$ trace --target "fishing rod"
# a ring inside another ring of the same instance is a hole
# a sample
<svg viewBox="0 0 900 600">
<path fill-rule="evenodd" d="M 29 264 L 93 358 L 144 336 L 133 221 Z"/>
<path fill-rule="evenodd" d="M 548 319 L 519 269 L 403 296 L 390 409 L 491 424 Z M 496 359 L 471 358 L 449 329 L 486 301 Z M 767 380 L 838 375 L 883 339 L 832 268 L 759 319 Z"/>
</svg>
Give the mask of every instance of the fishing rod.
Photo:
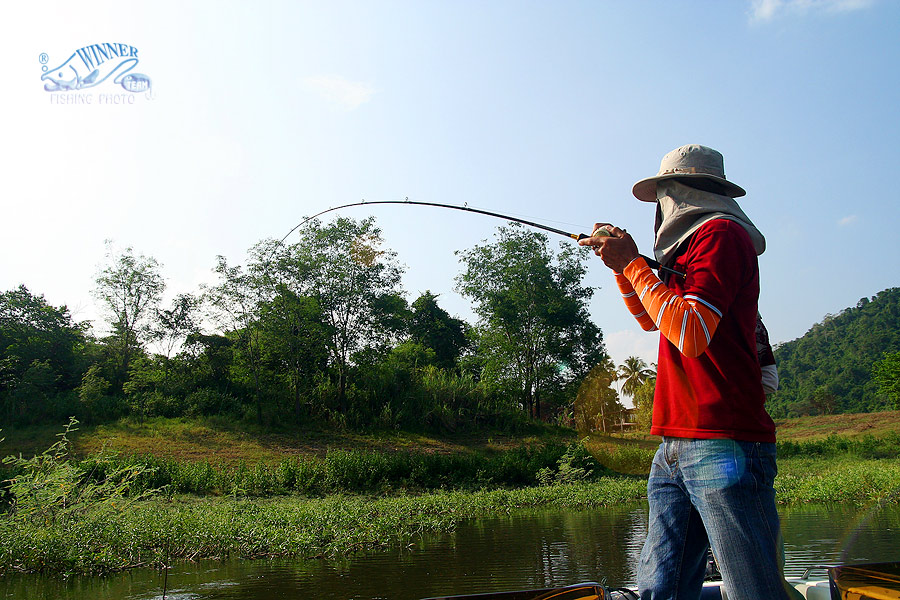
<svg viewBox="0 0 900 600">
<path fill-rule="evenodd" d="M 407 198 L 403 200 L 384 200 L 355 202 L 329 208 L 307 218 L 290 230 L 282 239 L 281 244 L 295 231 L 313 219 L 330 212 L 350 207 L 366 205 L 385 204 L 402 204 L 437 207 L 457 210 L 475 213 L 520 223 L 542 230 L 568 237 L 577 241 L 591 236 L 583 233 L 575 234 L 563 230 L 539 223 L 491 211 L 469 207 L 467 204 L 463 206 L 432 202 L 412 201 Z M 659 262 L 644 255 L 639 255 L 651 268 L 677 276 L 684 277 L 685 274 L 668 267 L 662 266 Z"/>
</svg>

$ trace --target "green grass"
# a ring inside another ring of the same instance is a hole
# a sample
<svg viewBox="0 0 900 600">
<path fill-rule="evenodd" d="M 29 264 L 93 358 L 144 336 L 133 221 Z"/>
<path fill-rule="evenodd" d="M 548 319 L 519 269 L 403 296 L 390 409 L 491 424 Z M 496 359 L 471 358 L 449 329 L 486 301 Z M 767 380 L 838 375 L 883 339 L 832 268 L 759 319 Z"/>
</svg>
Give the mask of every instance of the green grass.
<svg viewBox="0 0 900 600">
<path fill-rule="evenodd" d="M 123 419 L 113 423 L 90 426 L 82 424 L 73 436 L 75 455 L 85 457 L 105 449 L 133 455 L 153 455 L 159 458 L 227 464 L 266 462 L 275 463 L 290 457 L 321 457 L 331 450 L 351 450 L 385 452 L 402 452 L 407 451 L 442 454 L 476 451 L 491 452 L 538 444 L 567 444 L 579 438 L 574 431 L 550 426 L 536 426 L 533 433 L 516 436 L 500 432 L 484 431 L 476 434 L 466 433 L 438 435 L 393 430 L 361 432 L 321 429 L 293 429 L 271 430 L 220 416 L 190 419 L 157 417 L 140 422 L 130 419 Z M 53 443 L 65 423 L 4 429 L 0 436 L 7 438 L 0 445 L 0 455 L 17 454 L 28 456 L 39 453 Z"/>
<path fill-rule="evenodd" d="M 140 566 L 155 566 L 179 559 L 347 556 L 361 550 L 408 544 L 425 532 L 451 531 L 463 520 L 531 507 L 583 509 L 638 500 L 644 493 L 644 483 L 634 479 L 605 478 L 595 483 L 475 492 L 444 492 L 426 495 L 377 498 L 336 495 L 323 499 L 284 498 L 247 500 L 182 498 L 142 502 L 116 514 L 102 513 L 98 519 L 87 513 L 79 518 L 42 526 L 14 519 L 0 519 L 0 572 L 27 572 L 53 574 L 102 574 Z"/>
<path fill-rule="evenodd" d="M 813 416 L 776 420 L 777 434 L 780 441 L 802 442 L 826 438 L 836 434 L 849 439 L 867 436 L 878 438 L 890 435 L 900 431 L 900 411 L 895 410 L 872 413 L 859 413 Z"/>
<path fill-rule="evenodd" d="M 805 457 L 779 460 L 779 472 L 775 484 L 778 502 L 785 504 L 836 503 L 858 505 L 900 502 L 900 458 L 886 459 L 860 459 L 847 456 L 838 458 L 815 458 Z"/>
</svg>

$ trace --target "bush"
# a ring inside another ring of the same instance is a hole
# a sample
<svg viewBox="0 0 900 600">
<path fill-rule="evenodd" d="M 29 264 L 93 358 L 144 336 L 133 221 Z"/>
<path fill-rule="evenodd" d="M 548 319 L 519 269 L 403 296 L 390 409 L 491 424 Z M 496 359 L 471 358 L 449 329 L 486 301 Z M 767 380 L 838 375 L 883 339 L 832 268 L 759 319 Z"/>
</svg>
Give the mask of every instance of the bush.
<svg viewBox="0 0 900 600">
<path fill-rule="evenodd" d="M 190 393 L 185 400 L 185 415 L 190 416 L 238 415 L 241 414 L 242 408 L 240 402 L 232 395 L 207 388 L 201 388 Z"/>
</svg>

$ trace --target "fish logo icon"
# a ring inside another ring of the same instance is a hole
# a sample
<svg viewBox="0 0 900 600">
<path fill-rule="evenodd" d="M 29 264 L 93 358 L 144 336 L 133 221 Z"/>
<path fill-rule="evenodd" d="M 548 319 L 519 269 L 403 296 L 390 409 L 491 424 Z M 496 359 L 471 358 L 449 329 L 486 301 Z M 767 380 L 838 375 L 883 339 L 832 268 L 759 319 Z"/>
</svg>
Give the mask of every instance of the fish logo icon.
<svg viewBox="0 0 900 600">
<path fill-rule="evenodd" d="M 46 70 L 40 78 L 45 82 L 44 89 L 49 92 L 59 92 L 76 91 L 94 87 L 112 78 L 113 83 L 122 85 L 127 91 L 146 91 L 149 87 L 149 79 L 146 75 L 129 74 L 139 62 L 137 47 L 120 43 L 104 43 L 89 45 L 78 49 L 65 61 L 56 68 Z M 46 55 L 42 55 L 42 63 L 45 59 Z"/>
</svg>

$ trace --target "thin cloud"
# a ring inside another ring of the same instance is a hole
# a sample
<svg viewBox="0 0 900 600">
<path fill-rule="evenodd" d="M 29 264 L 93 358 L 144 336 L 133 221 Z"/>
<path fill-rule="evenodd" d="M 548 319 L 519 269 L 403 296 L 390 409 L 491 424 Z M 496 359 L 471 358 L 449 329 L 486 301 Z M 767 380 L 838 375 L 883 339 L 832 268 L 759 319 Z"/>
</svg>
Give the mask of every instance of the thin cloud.
<svg viewBox="0 0 900 600">
<path fill-rule="evenodd" d="M 750 18 L 751 22 L 766 22 L 785 15 L 805 16 L 809 14 L 831 14 L 846 13 L 865 9 L 873 5 L 876 0 L 751 0 Z"/>
<path fill-rule="evenodd" d="M 370 100 L 375 93 L 375 89 L 365 83 L 351 81 L 336 75 L 306 77 L 302 82 L 306 88 L 318 95 L 328 102 L 346 110 L 353 110 Z"/>
<path fill-rule="evenodd" d="M 849 215 L 844 217 L 838 221 L 838 225 L 842 227 L 849 225 L 857 221 L 857 215 Z"/>
</svg>

